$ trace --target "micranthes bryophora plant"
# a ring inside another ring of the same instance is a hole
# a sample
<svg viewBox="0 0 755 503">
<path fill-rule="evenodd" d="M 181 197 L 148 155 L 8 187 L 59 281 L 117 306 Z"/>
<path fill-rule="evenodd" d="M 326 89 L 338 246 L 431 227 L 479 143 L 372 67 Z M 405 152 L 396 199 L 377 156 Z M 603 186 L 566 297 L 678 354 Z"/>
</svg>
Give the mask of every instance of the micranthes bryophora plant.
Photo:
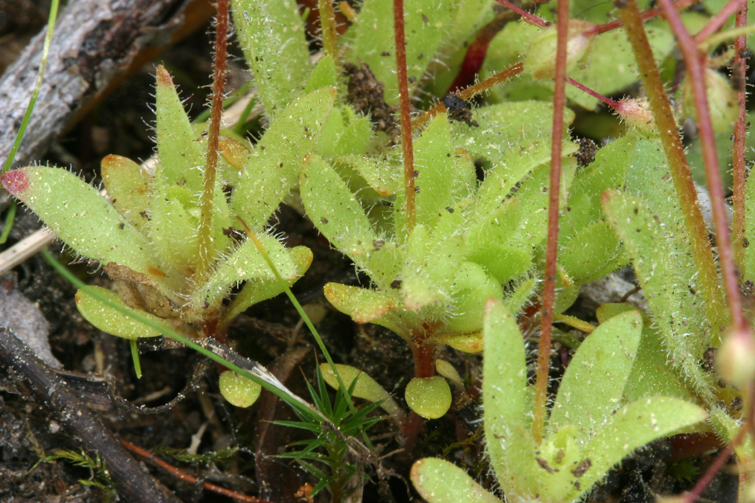
<svg viewBox="0 0 755 503">
<path fill-rule="evenodd" d="M 342 5 L 351 25 L 339 37 L 331 1 L 318 2 L 324 51 L 318 60 L 310 57 L 303 21 L 294 1 L 234 1 L 234 20 L 269 126 L 254 148 L 218 137 L 220 106 L 206 138 L 192 129 L 166 73 L 158 71 L 158 167 L 154 173 L 141 172 L 131 161 L 108 157 L 103 175 L 110 203 L 64 170 L 34 167 L 4 175 L 3 184 L 40 215 L 78 254 L 101 262 L 118 285 L 121 303 L 194 335 L 219 335 L 243 308 L 281 290 L 252 244 L 236 237 L 235 214 L 259 232 L 298 179 L 304 208 L 319 231 L 371 279 L 368 289 L 331 283 L 324 289 L 329 302 L 358 322 L 384 325 L 405 339 L 413 351 L 417 378 L 407 388 L 407 401 L 414 411 L 431 418 L 442 416 L 450 405 L 448 383 L 435 375 L 433 347 L 442 343 L 466 351 L 485 351 L 483 397 L 488 448 L 492 465 L 509 499 L 573 502 L 634 448 L 677 431 L 715 431 L 729 439 L 737 429 L 738 411 L 715 408 L 720 399 L 729 407 L 740 392 L 718 386 L 716 378 L 699 365 L 709 347 L 715 348 L 731 318 L 738 333 L 748 333 L 735 314 L 726 313 L 715 264 L 680 144 L 670 147 L 677 130 L 655 59 L 667 62 L 681 30 L 655 21 L 648 38 L 633 1 L 621 2 L 622 21 L 598 24 L 607 10 L 576 1 L 570 11 L 583 17 L 569 21 L 569 3 L 560 0 L 557 18 L 544 4 L 538 13 L 556 22 L 549 26 L 524 12 L 495 11 L 491 0 L 395 0 L 393 12 L 378 0 L 365 0 L 357 13 Z M 624 306 L 604 306 L 598 315 L 601 326 L 585 339 L 568 369 L 551 408 L 546 409 L 551 320 L 572 305 L 581 285 L 632 260 L 653 312 L 646 318 Z M 571 107 L 592 110 L 602 101 L 612 106 L 631 128 L 627 134 L 598 152 L 596 163 L 578 167 L 568 129 L 575 115 L 565 108 L 567 96 Z M 514 320 L 527 304 L 543 313 L 536 386 L 529 386 L 524 339 Z M 312 256 L 302 249 L 287 250 L 269 235 L 263 243 L 290 282 L 305 270 Z M 105 330 L 135 337 L 134 327 L 80 295 L 81 310 Z M 417 486 L 464 501 L 470 493 L 453 492 L 454 471 L 439 471 L 414 480 Z M 642 78 L 650 105 L 635 100 L 612 101 L 595 93 L 613 94 Z M 696 86 L 720 84 L 720 78 L 688 78 L 698 122 L 707 123 Z M 232 286 L 246 280 L 247 284 L 228 306 L 222 302 Z M 403 430 L 410 444 L 419 427 L 410 415 Z M 479 70 L 488 79 L 465 90 L 463 82 Z M 439 103 L 412 119 L 409 97 L 419 106 Z M 732 275 L 723 243 L 721 261 L 725 279 Z M 484 91 L 490 92 L 473 111 L 468 100 Z M 743 258 L 748 241 L 743 229 L 738 241 Z M 564 90 L 567 73 L 580 92 Z M 363 395 L 383 400 L 387 394 L 374 389 Z M 58 197 L 69 184 L 78 191 Z M 518 74 L 522 79 L 493 89 Z M 218 161 L 218 151 L 225 149 L 227 161 Z M 718 221 L 716 236 L 727 236 Z M 727 301 L 734 296 L 727 279 Z M 700 423 L 708 412 L 713 422 Z"/>
<path fill-rule="evenodd" d="M 307 270 L 313 258 L 306 247 L 286 248 L 279 239 L 265 231 L 268 220 L 295 182 L 303 157 L 317 142 L 335 97 L 335 88 L 325 88 L 301 97 L 281 109 L 253 150 L 229 138 L 205 136 L 191 125 L 167 70 L 157 68 L 156 105 L 157 164 L 154 172 L 147 172 L 135 162 L 116 156 L 108 156 L 102 162 L 102 176 L 107 198 L 65 169 L 34 166 L 11 171 L 2 176 L 2 185 L 37 214 L 79 257 L 98 262 L 113 281 L 117 292 L 93 286 L 102 296 L 195 340 L 210 336 L 223 341 L 229 323 L 250 305 L 281 293 L 286 284 L 278 281 L 253 242 L 247 240 L 237 216 L 254 229 L 285 281 L 291 284 Z M 103 331 L 132 340 L 160 335 L 161 331 L 140 324 L 80 291 L 77 295 L 77 306 L 85 318 Z M 244 285 L 230 303 L 224 303 L 233 287 Z M 219 158 L 219 151 L 233 151 L 231 163 Z"/>
<path fill-rule="evenodd" d="M 701 407 L 680 398 L 647 396 L 628 404 L 625 400 L 642 337 L 643 323 L 641 314 L 628 305 L 604 305 L 598 313 L 600 324 L 580 345 L 561 380 L 548 420 L 544 439 L 539 443 L 532 437 L 534 390 L 529 384 L 524 341 L 514 317 L 497 301 L 489 300 L 486 314 L 483 394 L 486 443 L 491 465 L 508 501 L 534 501 L 557 503 L 576 501 L 606 475 L 610 469 L 637 448 L 647 443 L 703 421 L 708 415 Z M 422 496 L 431 503 L 458 501 L 499 501 L 497 497 L 483 489 L 461 469 L 444 460 L 429 458 L 418 461 L 412 468 L 412 480 Z"/>
<path fill-rule="evenodd" d="M 234 3 L 234 19 L 268 114 L 275 115 L 275 105 L 322 86 L 339 86 L 341 93 L 323 129 L 321 140 L 302 165 L 299 190 L 306 211 L 318 230 L 372 280 L 369 289 L 329 283 L 324 290 L 328 301 L 360 323 L 372 322 L 389 328 L 406 340 L 413 352 L 417 379 L 434 379 L 433 349 L 439 342 L 465 351 L 480 352 L 484 301 L 491 296 L 506 302 L 517 313 L 538 291 L 538 281 L 543 278 L 544 246 L 546 234 L 552 113 L 550 103 L 530 100 L 501 103 L 473 110 L 459 95 L 444 96 L 444 114 L 437 109 L 399 127 L 391 112 L 396 110 L 402 65 L 397 62 L 397 47 L 405 46 L 407 92 L 420 93 L 425 80 L 431 88 L 440 80 L 422 79 L 431 71 L 440 72 L 437 61 L 452 61 L 459 49 L 447 40 L 467 40 L 484 24 L 500 19 L 487 2 L 417 1 L 406 4 L 405 45 L 377 35 L 394 27 L 393 14 L 379 2 L 364 2 L 353 24 L 339 39 L 333 30 L 325 1 L 320 8 L 325 55 L 312 67 L 296 8 L 282 1 L 271 5 L 239 1 Z M 574 301 L 581 285 L 627 262 L 609 225 L 590 209 L 590 200 L 569 209 L 582 217 L 563 232 L 569 244 L 557 269 L 560 292 L 557 312 L 562 312 Z M 578 150 L 564 129 L 561 149 L 564 167 L 561 202 L 564 209 L 571 185 L 581 180 L 573 154 Z M 553 32 L 549 31 L 529 61 L 541 61 L 526 71 L 542 79 L 548 79 L 544 61 Z M 415 389 L 436 389 L 448 407 L 448 384 Z M 416 410 L 427 417 L 439 417 L 446 409 Z M 522 70 L 515 68 L 493 77 L 499 81 Z M 577 63 L 584 55 L 589 43 L 570 59 Z M 599 53 L 604 60 L 611 44 L 603 44 Z"/>
</svg>

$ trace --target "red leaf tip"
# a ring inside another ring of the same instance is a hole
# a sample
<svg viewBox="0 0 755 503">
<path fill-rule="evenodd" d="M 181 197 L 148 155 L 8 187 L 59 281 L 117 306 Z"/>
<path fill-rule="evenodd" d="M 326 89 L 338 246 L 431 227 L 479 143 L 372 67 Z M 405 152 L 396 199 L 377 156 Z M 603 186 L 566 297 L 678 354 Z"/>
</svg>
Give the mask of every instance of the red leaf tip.
<svg viewBox="0 0 755 503">
<path fill-rule="evenodd" d="M 156 74 L 157 84 L 167 86 L 173 86 L 173 83 L 169 73 L 164 66 L 161 65 L 157 67 Z"/>
<path fill-rule="evenodd" d="M 28 189 L 29 185 L 29 178 L 27 173 L 23 170 L 15 170 L 4 173 L 0 178 L 0 182 L 5 189 L 10 193 L 16 197 Z"/>
</svg>

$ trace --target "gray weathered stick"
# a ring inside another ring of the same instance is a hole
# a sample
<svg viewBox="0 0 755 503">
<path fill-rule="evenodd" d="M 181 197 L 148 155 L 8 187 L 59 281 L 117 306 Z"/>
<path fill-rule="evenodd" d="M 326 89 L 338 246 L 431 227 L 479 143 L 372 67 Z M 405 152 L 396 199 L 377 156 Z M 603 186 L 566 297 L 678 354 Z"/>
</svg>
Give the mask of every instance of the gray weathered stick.
<svg viewBox="0 0 755 503">
<path fill-rule="evenodd" d="M 170 39 L 170 32 L 181 25 L 180 16 L 175 16 L 187 0 L 77 0 L 69 3 L 58 22 L 51 46 L 43 85 L 24 140 L 15 161 L 24 163 L 41 157 L 50 141 L 60 133 L 89 97 L 101 91 L 129 65 L 142 48 L 163 44 Z M 0 82 L 0 160 L 8 156 L 33 89 L 40 60 L 45 28 L 30 43 L 14 64 L 8 67 Z"/>
</svg>

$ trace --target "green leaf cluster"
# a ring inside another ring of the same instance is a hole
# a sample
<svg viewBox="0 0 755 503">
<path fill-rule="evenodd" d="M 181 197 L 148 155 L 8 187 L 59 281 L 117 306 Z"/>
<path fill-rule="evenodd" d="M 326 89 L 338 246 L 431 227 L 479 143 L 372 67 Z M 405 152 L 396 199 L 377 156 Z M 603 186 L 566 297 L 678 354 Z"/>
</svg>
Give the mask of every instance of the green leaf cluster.
<svg viewBox="0 0 755 503">
<path fill-rule="evenodd" d="M 498 481 L 508 500 L 538 501 L 560 503 L 576 501 L 602 479 L 611 468 L 642 445 L 699 423 L 707 418 L 707 413 L 695 404 L 678 398 L 649 396 L 627 403 L 625 392 L 631 377 L 642 337 L 642 316 L 635 310 L 624 310 L 606 320 L 582 343 L 568 366 L 551 409 L 545 439 L 538 445 L 531 435 L 534 392 L 528 384 L 525 345 L 515 319 L 500 302 L 491 300 L 487 304 L 483 390 L 485 430 L 488 453 Z M 448 495 L 453 493 L 457 501 L 498 501 L 493 495 L 487 493 L 455 465 L 439 459 L 423 459 L 412 468 L 412 480 L 422 496 L 432 503 L 449 502 Z"/>
</svg>

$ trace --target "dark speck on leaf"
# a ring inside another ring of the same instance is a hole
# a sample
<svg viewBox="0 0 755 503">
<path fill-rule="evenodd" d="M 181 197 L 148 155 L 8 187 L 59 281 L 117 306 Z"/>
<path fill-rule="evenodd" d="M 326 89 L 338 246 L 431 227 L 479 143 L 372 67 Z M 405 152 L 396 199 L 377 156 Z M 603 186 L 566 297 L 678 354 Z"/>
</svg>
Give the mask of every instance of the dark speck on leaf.
<svg viewBox="0 0 755 503">
<path fill-rule="evenodd" d="M 398 279 L 395 280 L 391 282 L 390 287 L 394 289 L 398 289 L 401 287 L 402 283 L 402 281 Z"/>
<path fill-rule="evenodd" d="M 321 221 L 323 224 L 327 224 L 328 223 L 328 219 L 324 217 L 323 218 L 322 216 Z"/>
<path fill-rule="evenodd" d="M 120 224 L 119 222 L 118 228 L 122 230 L 123 229 L 125 228 L 125 224 L 121 222 Z"/>
<path fill-rule="evenodd" d="M 454 209 L 450 207 L 449 207 L 444 208 L 450 213 L 454 213 Z"/>
<path fill-rule="evenodd" d="M 451 122 L 463 122 L 470 126 L 479 127 L 479 125 L 476 121 L 472 120 L 472 113 L 467 104 L 461 97 L 455 94 L 447 93 L 443 99 L 443 103 L 448 112 L 448 117 Z"/>
<path fill-rule="evenodd" d="M 429 23 L 429 19 L 425 16 L 427 15 L 422 14 L 421 19 L 422 17 L 422 19 L 425 24 Z"/>
<path fill-rule="evenodd" d="M 572 474 L 577 478 L 579 478 L 585 474 L 589 469 L 592 466 L 592 462 L 590 458 L 586 458 L 578 463 L 577 467 L 573 471 L 572 469 Z"/>
</svg>

